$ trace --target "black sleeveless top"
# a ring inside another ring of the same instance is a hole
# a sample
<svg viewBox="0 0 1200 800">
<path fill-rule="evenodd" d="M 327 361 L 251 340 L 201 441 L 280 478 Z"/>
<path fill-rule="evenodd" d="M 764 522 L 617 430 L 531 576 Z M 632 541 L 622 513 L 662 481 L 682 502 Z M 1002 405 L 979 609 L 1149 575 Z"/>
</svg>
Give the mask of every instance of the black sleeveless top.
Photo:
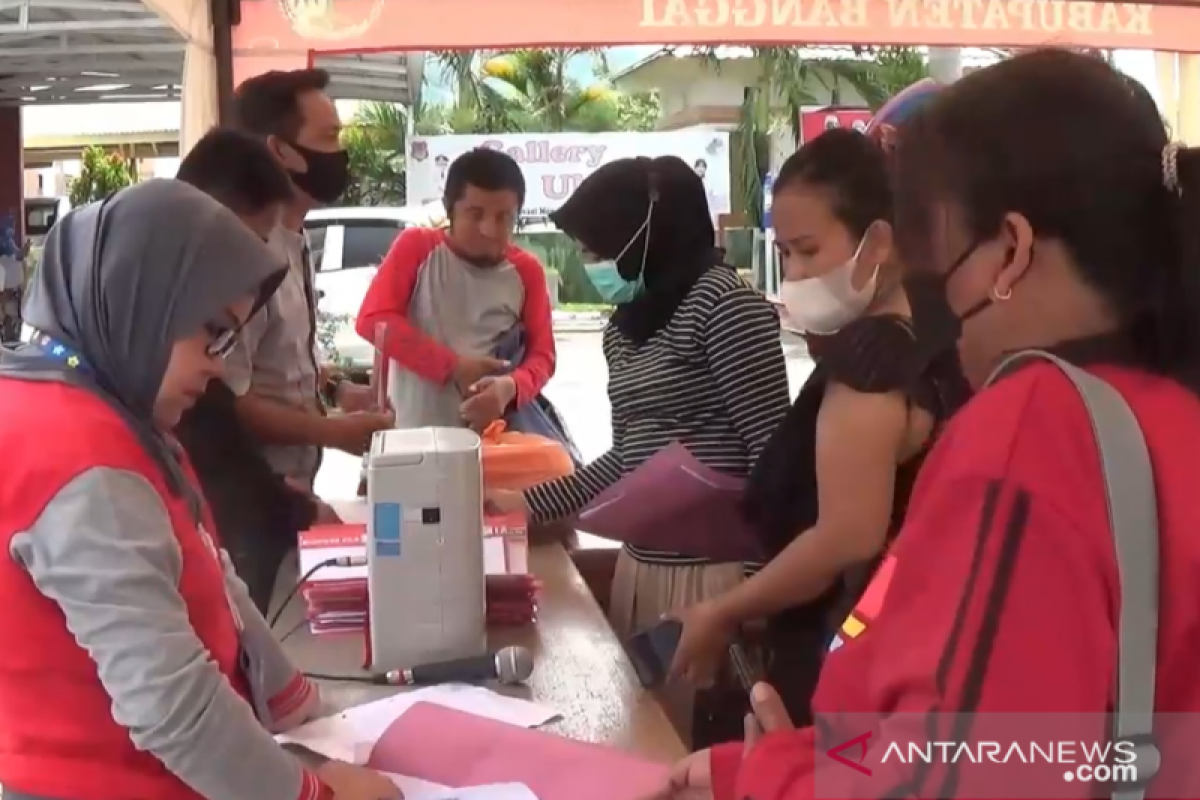
<svg viewBox="0 0 1200 800">
<path fill-rule="evenodd" d="M 924 347 L 922 332 L 905 318 L 891 315 L 863 317 L 833 335 L 809 340 L 816 365 L 781 424 L 766 445 L 747 482 L 743 511 L 759 532 L 766 556 L 773 559 L 799 535 L 819 520 L 815 447 L 817 416 L 831 380 L 863 393 L 901 392 L 910 403 L 929 412 L 935 419 L 934 433 L 969 396 L 970 390 L 962 374 L 954 346 Z M 828 626 L 835 609 L 847 601 L 846 592 L 859 582 L 849 576 L 813 602 L 787 610 L 772 620 L 773 626 L 797 627 Z M 899 529 L 924 452 L 897 467 L 897 479 L 890 537 Z"/>
</svg>

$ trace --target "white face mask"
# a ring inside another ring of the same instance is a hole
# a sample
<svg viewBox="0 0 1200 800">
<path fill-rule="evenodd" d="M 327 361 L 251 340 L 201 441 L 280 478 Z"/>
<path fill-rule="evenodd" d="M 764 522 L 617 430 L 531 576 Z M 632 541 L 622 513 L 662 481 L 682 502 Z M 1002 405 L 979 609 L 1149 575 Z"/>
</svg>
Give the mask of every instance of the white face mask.
<svg viewBox="0 0 1200 800">
<path fill-rule="evenodd" d="M 849 261 L 821 276 L 792 281 L 783 281 L 780 290 L 780 297 L 786 308 L 789 319 L 806 332 L 821 335 L 833 334 L 862 315 L 875 297 L 878 265 L 867 283 L 860 289 L 854 289 L 852 279 L 865 238 L 859 244 Z"/>
</svg>

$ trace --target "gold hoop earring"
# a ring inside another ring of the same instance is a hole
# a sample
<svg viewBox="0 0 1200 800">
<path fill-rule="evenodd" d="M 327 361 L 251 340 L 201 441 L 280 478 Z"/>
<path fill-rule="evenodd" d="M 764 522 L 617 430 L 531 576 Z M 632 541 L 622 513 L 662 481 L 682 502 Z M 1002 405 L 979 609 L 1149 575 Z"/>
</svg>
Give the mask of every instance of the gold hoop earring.
<svg viewBox="0 0 1200 800">
<path fill-rule="evenodd" d="M 1001 292 L 994 287 L 991 292 L 993 297 L 996 301 L 1005 301 L 1011 298 L 1012 294 L 1011 287 Z"/>
</svg>

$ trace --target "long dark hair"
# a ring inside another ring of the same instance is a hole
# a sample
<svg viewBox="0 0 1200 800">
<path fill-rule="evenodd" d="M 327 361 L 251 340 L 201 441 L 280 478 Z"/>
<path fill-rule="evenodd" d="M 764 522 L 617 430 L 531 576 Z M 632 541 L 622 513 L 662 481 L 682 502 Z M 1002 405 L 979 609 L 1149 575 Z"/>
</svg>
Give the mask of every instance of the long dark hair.
<svg viewBox="0 0 1200 800">
<path fill-rule="evenodd" d="M 895 160 L 896 236 L 903 263 L 927 263 L 934 255 L 942 211 L 949 202 L 961 210 L 968 235 L 977 240 L 995 234 L 1007 212 L 1024 214 L 1039 237 L 1057 240 L 1068 250 L 1083 280 L 1103 296 L 1120 319 L 1121 333 L 1136 359 L 1145 369 L 1177 379 L 1200 394 L 1200 153 L 1190 148 L 1168 151 L 1168 132 L 1156 107 L 1145 91 L 1100 59 L 1063 50 L 1042 50 L 1024 54 L 973 74 L 952 85 L 900 131 Z M 1165 180 L 1166 157 L 1171 152 L 1175 182 Z"/>
</svg>

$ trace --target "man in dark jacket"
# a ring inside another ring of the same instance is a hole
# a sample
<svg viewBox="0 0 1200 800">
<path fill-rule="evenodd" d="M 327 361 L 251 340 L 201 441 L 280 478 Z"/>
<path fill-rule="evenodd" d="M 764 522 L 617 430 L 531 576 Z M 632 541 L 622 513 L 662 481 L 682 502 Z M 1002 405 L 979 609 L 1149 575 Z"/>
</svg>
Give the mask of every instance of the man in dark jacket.
<svg viewBox="0 0 1200 800">
<path fill-rule="evenodd" d="M 336 515 L 306 490 L 292 486 L 267 463 L 258 441 L 241 424 L 235 409 L 236 395 L 223 381 L 212 381 L 206 393 L 182 419 L 176 431 L 198 475 L 222 542 L 257 606 L 266 615 L 279 566 L 296 543 L 296 534 L 318 521 L 336 522 Z M 283 207 L 294 194 L 287 174 L 260 140 L 237 131 L 217 128 L 205 135 L 183 159 L 176 178 L 199 188 L 230 209 L 265 240 L 277 224 Z"/>
</svg>

